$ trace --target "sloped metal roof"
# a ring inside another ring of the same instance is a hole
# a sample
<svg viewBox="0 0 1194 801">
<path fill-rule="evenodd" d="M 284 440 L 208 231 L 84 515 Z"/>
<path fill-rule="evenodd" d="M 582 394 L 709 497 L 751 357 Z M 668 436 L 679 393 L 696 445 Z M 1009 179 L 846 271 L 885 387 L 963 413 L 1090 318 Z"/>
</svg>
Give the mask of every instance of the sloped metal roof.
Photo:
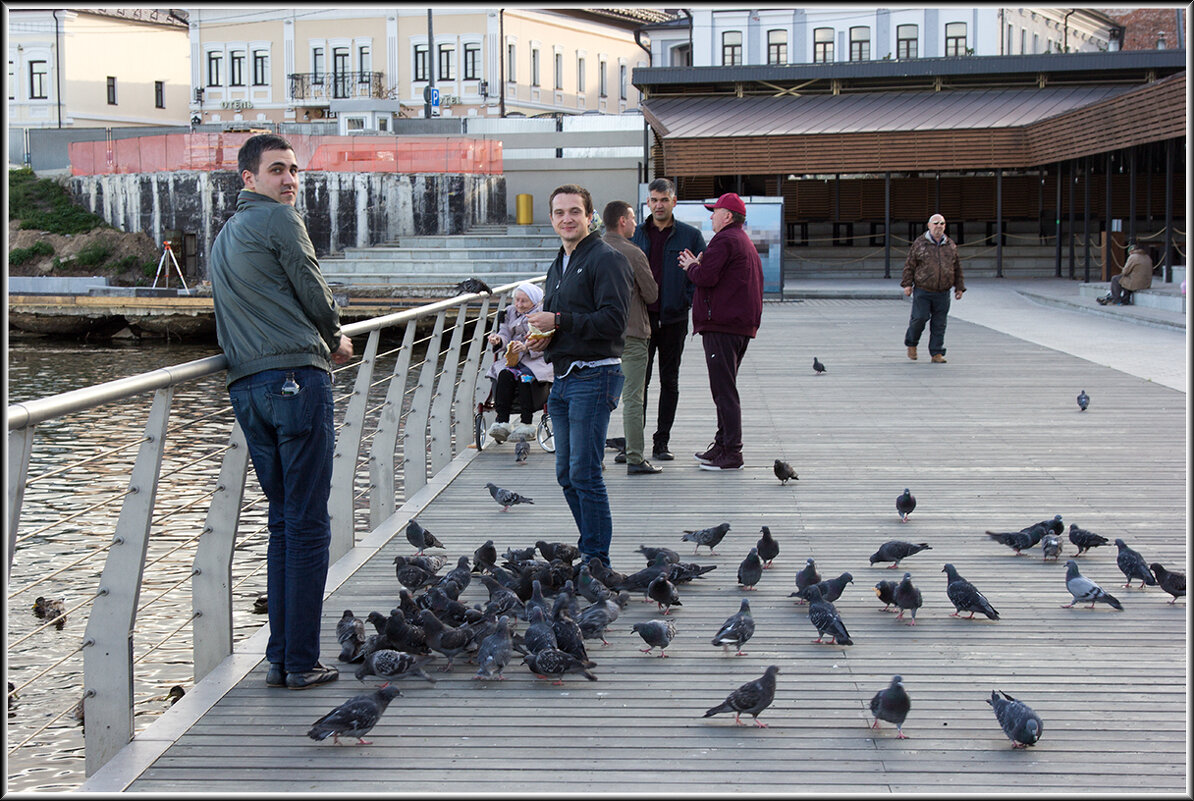
<svg viewBox="0 0 1194 801">
<path fill-rule="evenodd" d="M 1132 91 L 1139 86 L 1103 86 L 1081 87 L 1048 87 L 1041 89 L 1001 89 L 930 92 L 887 92 L 771 97 L 742 97 L 678 96 L 648 99 L 642 105 L 643 113 L 657 134 L 664 138 L 737 138 L 741 137 L 998 128 L 1024 126 Z"/>
</svg>

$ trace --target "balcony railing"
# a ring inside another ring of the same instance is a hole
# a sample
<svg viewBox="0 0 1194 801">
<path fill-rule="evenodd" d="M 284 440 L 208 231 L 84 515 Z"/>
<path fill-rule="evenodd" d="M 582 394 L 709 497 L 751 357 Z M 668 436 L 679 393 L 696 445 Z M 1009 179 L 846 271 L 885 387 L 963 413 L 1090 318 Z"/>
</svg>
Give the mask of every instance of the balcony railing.
<svg viewBox="0 0 1194 801">
<path fill-rule="evenodd" d="M 288 75 L 289 95 L 293 100 L 313 102 L 328 102 L 333 99 L 370 98 L 386 98 L 382 80 L 383 74 L 379 72 L 322 72 L 320 73 L 295 73 Z"/>
</svg>

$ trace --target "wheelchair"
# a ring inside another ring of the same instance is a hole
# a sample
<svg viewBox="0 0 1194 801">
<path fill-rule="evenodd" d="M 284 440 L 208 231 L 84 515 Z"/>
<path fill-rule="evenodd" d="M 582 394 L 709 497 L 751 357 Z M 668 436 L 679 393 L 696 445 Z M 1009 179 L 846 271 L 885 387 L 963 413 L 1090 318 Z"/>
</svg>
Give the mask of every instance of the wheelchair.
<svg viewBox="0 0 1194 801">
<path fill-rule="evenodd" d="M 478 451 L 483 451 L 485 445 L 489 438 L 487 432 L 496 418 L 496 411 L 493 399 L 494 387 L 497 383 L 490 379 L 491 385 L 490 390 L 485 400 L 478 403 L 474 418 L 474 430 L 475 444 Z M 535 439 L 544 452 L 555 453 L 554 438 L 550 416 L 545 402 L 543 406 L 537 426 Z M 514 400 L 511 412 L 511 419 L 517 418 L 520 413 L 520 404 L 517 395 Z"/>
</svg>

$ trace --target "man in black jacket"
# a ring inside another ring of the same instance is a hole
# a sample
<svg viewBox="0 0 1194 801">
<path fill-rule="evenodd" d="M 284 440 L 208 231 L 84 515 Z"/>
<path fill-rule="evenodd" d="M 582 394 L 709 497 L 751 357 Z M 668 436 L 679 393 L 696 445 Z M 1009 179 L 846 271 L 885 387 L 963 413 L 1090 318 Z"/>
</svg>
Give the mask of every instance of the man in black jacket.
<svg viewBox="0 0 1194 801">
<path fill-rule="evenodd" d="M 612 520 L 601 465 L 610 414 L 619 402 L 624 380 L 620 365 L 633 276 L 626 258 L 603 241 L 598 232 L 588 233 L 594 206 L 589 191 L 571 183 L 554 189 L 549 201 L 553 229 L 561 236 L 562 246 L 546 275 L 543 311 L 527 316 L 533 328 L 552 333 L 549 339 L 528 339 L 529 348 L 544 349 L 545 359 L 552 364 L 555 378 L 548 401 L 556 446 L 556 475 L 579 531 L 578 547 L 585 563 L 594 556 L 610 567 L 609 548 L 612 537 Z"/>
<path fill-rule="evenodd" d="M 686 249 L 696 256 L 703 252 L 706 245 L 703 234 L 698 228 L 675 219 L 673 214 L 677 201 L 675 185 L 667 178 L 659 178 L 648 184 L 650 216 L 636 228 L 632 241 L 646 254 L 659 290 L 657 301 L 647 306 L 651 329 L 643 395 L 645 409 L 652 368 L 657 354 L 659 361 L 659 395 L 657 424 L 653 439 L 652 459 L 668 462 L 674 458 L 669 448 L 670 434 L 678 403 L 679 374 L 685 339 L 688 333 L 688 317 L 695 289 L 677 260 Z"/>
</svg>

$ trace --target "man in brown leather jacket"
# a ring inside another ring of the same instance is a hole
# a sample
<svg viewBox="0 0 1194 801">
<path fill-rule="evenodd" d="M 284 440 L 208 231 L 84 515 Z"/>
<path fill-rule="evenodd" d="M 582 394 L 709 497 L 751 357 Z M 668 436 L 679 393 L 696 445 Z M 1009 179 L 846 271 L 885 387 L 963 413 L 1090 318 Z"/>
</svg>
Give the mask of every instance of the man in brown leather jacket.
<svg viewBox="0 0 1194 801">
<path fill-rule="evenodd" d="M 954 288 L 954 299 L 960 300 L 965 290 L 956 243 L 945 235 L 945 218 L 938 213 L 930 217 L 927 232 L 912 243 L 904 267 L 901 282 L 905 295 L 913 298 L 909 324 L 905 336 L 908 359 L 917 360 L 917 346 L 927 322 L 930 328 L 929 349 L 933 363 L 946 363 L 944 339 L 950 302 L 949 289 Z"/>
</svg>

